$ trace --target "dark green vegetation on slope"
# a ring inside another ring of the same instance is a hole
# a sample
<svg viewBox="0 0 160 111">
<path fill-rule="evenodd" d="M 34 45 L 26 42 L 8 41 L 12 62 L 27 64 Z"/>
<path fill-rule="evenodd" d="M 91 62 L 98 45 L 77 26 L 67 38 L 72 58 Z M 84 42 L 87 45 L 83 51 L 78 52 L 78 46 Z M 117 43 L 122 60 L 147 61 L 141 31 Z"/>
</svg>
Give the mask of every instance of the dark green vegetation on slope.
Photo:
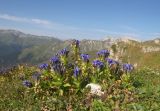
<svg viewBox="0 0 160 111">
<path fill-rule="evenodd" d="M 22 33 L 17 31 L 11 30 L 0 30 L 0 64 L 4 66 L 5 65 L 12 65 L 18 63 L 29 63 L 34 64 L 39 63 L 46 60 L 52 55 L 54 54 L 52 53 L 56 51 L 60 48 L 59 44 L 63 41 L 61 41 L 55 38 L 49 38 L 41 36 L 36 36 Z M 58 48 L 57 46 L 58 44 Z"/>
</svg>

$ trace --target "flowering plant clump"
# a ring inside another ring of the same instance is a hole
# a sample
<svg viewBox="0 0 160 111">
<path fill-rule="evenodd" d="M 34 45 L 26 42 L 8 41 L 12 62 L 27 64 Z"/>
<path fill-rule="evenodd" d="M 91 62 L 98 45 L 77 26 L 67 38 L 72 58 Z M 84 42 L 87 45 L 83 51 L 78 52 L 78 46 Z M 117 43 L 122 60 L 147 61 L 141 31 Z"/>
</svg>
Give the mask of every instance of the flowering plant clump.
<svg viewBox="0 0 160 111">
<path fill-rule="evenodd" d="M 30 87 L 30 91 L 35 93 L 35 97 L 38 99 L 42 99 L 43 102 L 41 107 L 43 110 L 47 108 L 51 110 L 65 110 L 69 111 L 76 110 L 99 110 L 95 108 L 97 107 L 101 108 L 105 110 L 109 109 L 110 110 L 124 110 L 128 109 L 128 105 L 135 102 L 134 92 L 135 90 L 132 84 L 130 77 L 130 72 L 132 74 L 133 66 L 129 64 L 122 64 L 109 57 L 109 50 L 105 49 L 101 50 L 102 51 L 97 52 L 98 57 L 92 61 L 89 54 L 84 54 L 80 52 L 80 41 L 74 40 L 71 46 L 71 50 L 69 52 L 67 48 L 65 48 L 60 51 L 54 56 L 52 57 L 48 63 L 41 64 L 37 70 L 37 71 L 33 73 L 32 77 L 33 79 L 32 83 L 26 80 L 22 82 L 24 86 Z M 52 101 L 52 105 L 50 105 L 46 102 L 49 100 Z M 69 57 L 74 57 L 72 59 Z M 132 109 L 134 107 L 134 106 L 130 108 Z"/>
</svg>

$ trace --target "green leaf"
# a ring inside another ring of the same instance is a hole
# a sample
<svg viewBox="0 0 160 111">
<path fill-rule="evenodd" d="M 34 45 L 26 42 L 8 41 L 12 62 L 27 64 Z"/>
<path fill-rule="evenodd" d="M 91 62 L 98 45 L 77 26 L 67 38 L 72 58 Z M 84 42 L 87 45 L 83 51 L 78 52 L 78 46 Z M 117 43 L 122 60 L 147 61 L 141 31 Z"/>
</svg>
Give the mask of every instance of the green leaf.
<svg viewBox="0 0 160 111">
<path fill-rule="evenodd" d="M 60 81 L 55 81 L 57 82 L 52 82 L 53 85 L 59 86 L 63 83 Z"/>
<path fill-rule="evenodd" d="M 62 86 L 66 87 L 68 87 L 72 86 L 68 83 L 67 83 Z"/>
</svg>

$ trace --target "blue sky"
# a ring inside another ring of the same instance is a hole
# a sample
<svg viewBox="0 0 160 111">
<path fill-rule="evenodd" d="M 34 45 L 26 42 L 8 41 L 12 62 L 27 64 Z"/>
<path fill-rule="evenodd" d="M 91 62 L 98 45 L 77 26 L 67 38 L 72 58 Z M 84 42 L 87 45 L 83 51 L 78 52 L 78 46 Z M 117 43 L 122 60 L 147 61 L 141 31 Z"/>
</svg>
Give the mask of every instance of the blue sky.
<svg viewBox="0 0 160 111">
<path fill-rule="evenodd" d="M 42 0 L 0 0 L 0 29 L 17 29 L 24 32 L 34 34 L 41 35 L 45 35 L 57 37 L 61 39 L 67 39 L 71 38 L 82 39 L 102 39 L 108 36 L 112 36 L 115 37 L 120 36 L 129 37 L 141 40 L 146 40 L 155 38 L 160 36 L 160 0 Z"/>
</svg>

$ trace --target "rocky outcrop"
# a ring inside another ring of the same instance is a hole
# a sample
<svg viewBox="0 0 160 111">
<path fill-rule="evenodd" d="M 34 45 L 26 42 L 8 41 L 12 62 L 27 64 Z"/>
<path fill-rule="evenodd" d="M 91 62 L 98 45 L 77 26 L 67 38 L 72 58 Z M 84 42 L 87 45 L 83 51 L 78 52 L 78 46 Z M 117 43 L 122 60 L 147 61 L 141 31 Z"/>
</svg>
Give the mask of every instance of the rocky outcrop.
<svg viewBox="0 0 160 111">
<path fill-rule="evenodd" d="M 142 46 L 142 51 L 145 53 L 151 52 L 155 52 L 160 51 L 160 47 L 156 47 L 152 46 L 148 47 L 144 46 L 143 48 Z"/>
<path fill-rule="evenodd" d="M 160 44 L 160 40 L 159 39 L 155 39 L 154 41 L 156 44 Z"/>
</svg>

